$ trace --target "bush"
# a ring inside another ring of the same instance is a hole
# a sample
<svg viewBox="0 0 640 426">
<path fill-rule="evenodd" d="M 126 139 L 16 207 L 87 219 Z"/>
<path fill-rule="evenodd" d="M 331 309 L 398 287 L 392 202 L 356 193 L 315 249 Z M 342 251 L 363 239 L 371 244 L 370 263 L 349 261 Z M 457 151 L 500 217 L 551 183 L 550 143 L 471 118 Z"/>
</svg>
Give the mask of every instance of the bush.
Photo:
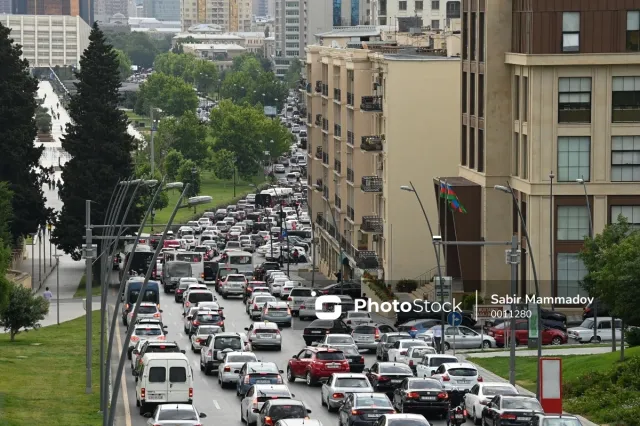
<svg viewBox="0 0 640 426">
<path fill-rule="evenodd" d="M 398 282 L 396 286 L 396 291 L 402 293 L 410 293 L 414 291 L 418 288 L 418 284 L 417 281 L 408 279 L 403 279 Z"/>
<path fill-rule="evenodd" d="M 372 290 L 381 301 L 389 301 L 395 299 L 395 295 L 391 289 L 387 286 L 385 282 L 381 280 L 372 278 L 364 278 L 368 280 L 367 281 L 371 290 Z"/>
<path fill-rule="evenodd" d="M 640 346 L 640 328 L 633 327 L 635 328 L 633 328 L 628 329 L 625 333 L 625 337 L 626 341 L 630 347 Z"/>
<path fill-rule="evenodd" d="M 470 311 L 474 310 L 474 306 L 476 302 L 475 295 L 476 294 L 468 294 L 464 295 L 461 302 L 461 306 L 463 310 L 466 310 Z M 478 296 L 478 304 L 483 304 L 484 302 L 483 298 L 480 296 Z"/>
</svg>

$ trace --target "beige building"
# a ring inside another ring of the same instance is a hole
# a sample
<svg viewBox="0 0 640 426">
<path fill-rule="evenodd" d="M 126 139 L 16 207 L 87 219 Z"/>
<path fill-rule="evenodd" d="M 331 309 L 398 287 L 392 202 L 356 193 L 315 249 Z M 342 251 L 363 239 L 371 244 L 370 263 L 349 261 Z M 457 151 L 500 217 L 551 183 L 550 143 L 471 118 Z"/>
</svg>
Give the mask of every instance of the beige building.
<svg viewBox="0 0 640 426">
<path fill-rule="evenodd" d="M 224 32 L 251 31 L 252 19 L 252 0 L 181 0 L 181 6 L 180 10 L 182 31 L 186 31 L 190 26 L 200 24 L 213 24 L 220 25 Z"/>
<path fill-rule="evenodd" d="M 236 44 L 199 44 L 183 44 L 184 53 L 189 53 L 201 59 L 212 61 L 217 65 L 219 70 L 224 70 L 228 69 L 232 66 L 234 58 L 243 54 L 247 51 L 245 48 Z"/>
<path fill-rule="evenodd" d="M 365 270 L 391 281 L 417 277 L 435 266 L 433 251 L 427 250 L 431 240 L 415 196 L 399 188 L 412 182 L 420 192 L 431 191 L 430 182 L 432 176 L 457 171 L 459 154 L 457 117 L 460 109 L 459 59 L 416 53 L 414 48 L 389 54 L 366 49 L 342 49 L 314 45 L 307 48 L 306 65 L 306 105 L 309 140 L 308 153 L 309 208 L 313 218 L 318 246 L 319 268 L 329 276 L 342 268 L 346 277 L 361 275 Z M 437 217 L 436 206 L 427 205 L 428 213 Z"/>
</svg>

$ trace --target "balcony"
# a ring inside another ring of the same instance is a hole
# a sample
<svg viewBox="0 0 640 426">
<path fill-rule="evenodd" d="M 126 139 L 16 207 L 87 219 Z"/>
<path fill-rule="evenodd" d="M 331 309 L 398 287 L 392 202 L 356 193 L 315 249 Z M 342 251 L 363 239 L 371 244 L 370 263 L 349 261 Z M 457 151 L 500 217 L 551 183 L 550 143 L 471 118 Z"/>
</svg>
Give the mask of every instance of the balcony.
<svg viewBox="0 0 640 426">
<path fill-rule="evenodd" d="M 315 124 L 317 126 L 321 126 L 322 124 L 322 114 L 318 114 L 316 115 Z"/>
<path fill-rule="evenodd" d="M 326 231 L 330 234 L 331 237 L 336 238 L 337 236 L 336 228 L 335 227 L 332 223 L 326 222 L 326 228 L 325 226 Z"/>
<path fill-rule="evenodd" d="M 353 145 L 354 143 L 354 138 L 355 140 L 354 133 L 351 131 L 347 131 L 347 143 Z"/>
<path fill-rule="evenodd" d="M 346 178 L 348 182 L 354 182 L 354 173 L 353 169 L 349 168 L 347 168 L 347 172 Z"/>
<path fill-rule="evenodd" d="M 361 99 L 361 104 L 360 109 L 363 111 L 382 112 L 382 96 L 363 96 Z"/>
<path fill-rule="evenodd" d="M 355 221 L 355 213 L 353 207 L 349 206 L 347 206 L 347 216 L 351 221 Z"/>
<path fill-rule="evenodd" d="M 317 213 L 316 220 L 316 224 L 321 227 L 324 228 L 325 226 L 325 220 L 322 213 Z"/>
<path fill-rule="evenodd" d="M 352 106 L 354 106 L 354 94 L 349 92 L 347 92 L 347 105 Z"/>
<path fill-rule="evenodd" d="M 324 96 L 328 96 L 328 85 L 326 84 L 322 84 L 322 95 Z"/>
<path fill-rule="evenodd" d="M 339 137 L 341 137 L 341 125 L 337 124 L 334 124 L 334 136 Z"/>
<path fill-rule="evenodd" d="M 338 173 L 339 175 L 341 172 L 341 161 L 340 161 L 336 159 L 334 161 L 334 171 Z"/>
<path fill-rule="evenodd" d="M 383 147 L 383 139 L 379 136 L 363 136 L 361 139 L 361 144 L 360 148 L 365 151 L 382 151 Z"/>
<path fill-rule="evenodd" d="M 321 80 L 317 80 L 315 84 L 315 92 L 317 93 L 321 93 L 322 91 L 322 82 Z"/>
<path fill-rule="evenodd" d="M 328 120 L 323 118 L 322 123 L 322 130 L 327 132 L 329 131 L 329 127 Z"/>
<path fill-rule="evenodd" d="M 366 193 L 377 193 L 382 192 L 383 186 L 383 179 L 377 176 L 362 176 L 361 190 Z"/>
<path fill-rule="evenodd" d="M 312 85 L 311 83 L 307 83 L 306 86 L 306 92 L 310 94 L 311 92 L 312 94 Z"/>
<path fill-rule="evenodd" d="M 342 208 L 341 203 L 341 199 L 338 195 L 334 195 L 335 208 L 340 209 Z"/>
<path fill-rule="evenodd" d="M 316 179 L 315 189 L 318 191 L 320 191 L 323 186 L 323 180 L 321 179 Z"/>
<path fill-rule="evenodd" d="M 328 165 L 329 163 L 329 156 L 327 152 L 323 152 L 322 155 L 322 160 L 323 164 Z"/>
<path fill-rule="evenodd" d="M 334 88 L 334 93 L 333 97 L 335 101 L 341 102 L 341 90 L 337 88 Z"/>
<path fill-rule="evenodd" d="M 362 223 L 360 229 L 362 232 L 376 234 L 383 234 L 383 220 L 378 216 L 362 216 Z"/>
<path fill-rule="evenodd" d="M 319 147 L 316 147 L 316 151 L 315 156 L 316 159 L 322 159 L 323 157 L 323 151 L 321 146 L 317 146 Z"/>
<path fill-rule="evenodd" d="M 328 201 L 329 199 L 329 190 L 328 186 L 324 185 L 323 188 L 323 198 Z"/>
<path fill-rule="evenodd" d="M 358 250 L 356 253 L 356 267 L 367 270 L 374 269 L 379 269 L 380 263 L 376 252 L 372 251 L 364 251 Z"/>
</svg>

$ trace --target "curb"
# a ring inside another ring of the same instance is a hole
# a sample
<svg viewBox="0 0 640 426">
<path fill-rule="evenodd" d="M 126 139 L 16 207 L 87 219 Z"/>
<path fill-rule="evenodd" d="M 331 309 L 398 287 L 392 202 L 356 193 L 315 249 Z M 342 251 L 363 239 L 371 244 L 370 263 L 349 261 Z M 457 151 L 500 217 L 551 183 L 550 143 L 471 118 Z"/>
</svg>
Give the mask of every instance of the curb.
<svg viewBox="0 0 640 426">
<path fill-rule="evenodd" d="M 39 287 L 37 289 L 33 290 L 33 284 L 32 286 L 32 290 L 34 294 L 40 291 L 42 287 L 42 286 L 49 276 L 54 272 L 57 267 L 57 263 L 58 262 L 54 263 L 50 270 L 44 275 L 43 280 L 39 283 Z M 32 279 L 33 281 L 33 276 Z"/>
</svg>

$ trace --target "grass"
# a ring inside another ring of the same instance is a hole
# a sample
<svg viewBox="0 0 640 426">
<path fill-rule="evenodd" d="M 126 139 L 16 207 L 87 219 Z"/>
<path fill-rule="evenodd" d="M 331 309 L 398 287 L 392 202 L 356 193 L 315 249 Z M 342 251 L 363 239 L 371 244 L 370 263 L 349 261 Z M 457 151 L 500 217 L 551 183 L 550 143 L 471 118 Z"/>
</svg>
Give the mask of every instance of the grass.
<svg viewBox="0 0 640 426">
<path fill-rule="evenodd" d="M 202 172 L 201 185 L 199 195 L 208 196 L 212 196 L 212 202 L 196 206 L 194 213 L 194 208 L 185 208 L 178 210 L 173 223 L 178 224 L 184 224 L 199 213 L 215 208 L 221 205 L 228 206 L 234 199 L 233 183 L 226 181 L 221 181 L 215 178 L 211 172 Z M 171 189 L 168 193 L 169 202 L 168 207 L 157 211 L 154 219 L 154 223 L 159 224 L 166 224 L 170 217 L 173 209 L 182 191 L 175 189 Z M 255 191 L 254 188 L 245 183 L 236 183 L 236 198 Z M 145 232 L 151 232 L 151 226 L 147 226 Z M 153 230 L 158 232 L 160 227 Z"/>
<path fill-rule="evenodd" d="M 33 237 L 30 235 L 28 235 L 25 239 L 25 244 L 28 245 L 32 245 L 33 243 Z"/>
<path fill-rule="evenodd" d="M 9 334 L 0 334 L 0 369 L 2 378 L 0 382 L 0 424 L 8 426 L 24 426 L 38 424 L 53 426 L 85 426 L 102 424 L 99 412 L 99 382 L 98 374 L 94 374 L 92 386 L 93 392 L 89 395 L 85 395 L 85 317 L 63 323 L 59 326 L 51 326 L 18 334 L 15 342 L 10 342 Z M 93 372 L 99 371 L 99 327 L 95 327 L 93 337 Z M 100 321 L 99 312 L 93 312 L 94 325 Z"/>
<path fill-rule="evenodd" d="M 84 298 L 87 296 L 86 287 L 86 275 L 83 275 L 80 280 L 76 291 L 73 297 L 76 298 Z M 92 296 L 101 296 L 101 288 L 98 282 L 95 280 L 92 284 Z"/>
<path fill-rule="evenodd" d="M 567 344 L 559 346 L 549 345 L 543 345 L 543 350 L 567 349 L 576 348 L 593 348 L 602 347 L 603 345 L 595 343 L 589 343 L 585 344 Z M 480 350 L 482 349 L 462 350 L 459 352 L 463 353 L 468 354 L 472 357 L 474 353 L 501 352 L 506 352 L 510 350 L 510 347 L 503 347 L 499 348 L 495 348 Z M 516 350 L 517 351 L 537 350 L 534 348 L 532 349 L 525 346 L 517 347 Z"/>
<path fill-rule="evenodd" d="M 562 377 L 563 383 L 578 380 L 585 374 L 595 371 L 605 372 L 620 359 L 620 352 L 609 353 L 588 355 L 580 355 L 558 356 L 558 358 L 562 358 Z M 536 391 L 537 357 L 518 357 L 516 360 L 516 383 L 532 392 Z M 477 358 L 469 357 L 468 360 L 492 372 L 505 379 L 509 379 L 509 357 L 481 358 Z M 634 347 L 632 348 L 625 348 L 625 357 L 630 357 L 636 355 L 640 355 L 640 347 Z"/>
</svg>

